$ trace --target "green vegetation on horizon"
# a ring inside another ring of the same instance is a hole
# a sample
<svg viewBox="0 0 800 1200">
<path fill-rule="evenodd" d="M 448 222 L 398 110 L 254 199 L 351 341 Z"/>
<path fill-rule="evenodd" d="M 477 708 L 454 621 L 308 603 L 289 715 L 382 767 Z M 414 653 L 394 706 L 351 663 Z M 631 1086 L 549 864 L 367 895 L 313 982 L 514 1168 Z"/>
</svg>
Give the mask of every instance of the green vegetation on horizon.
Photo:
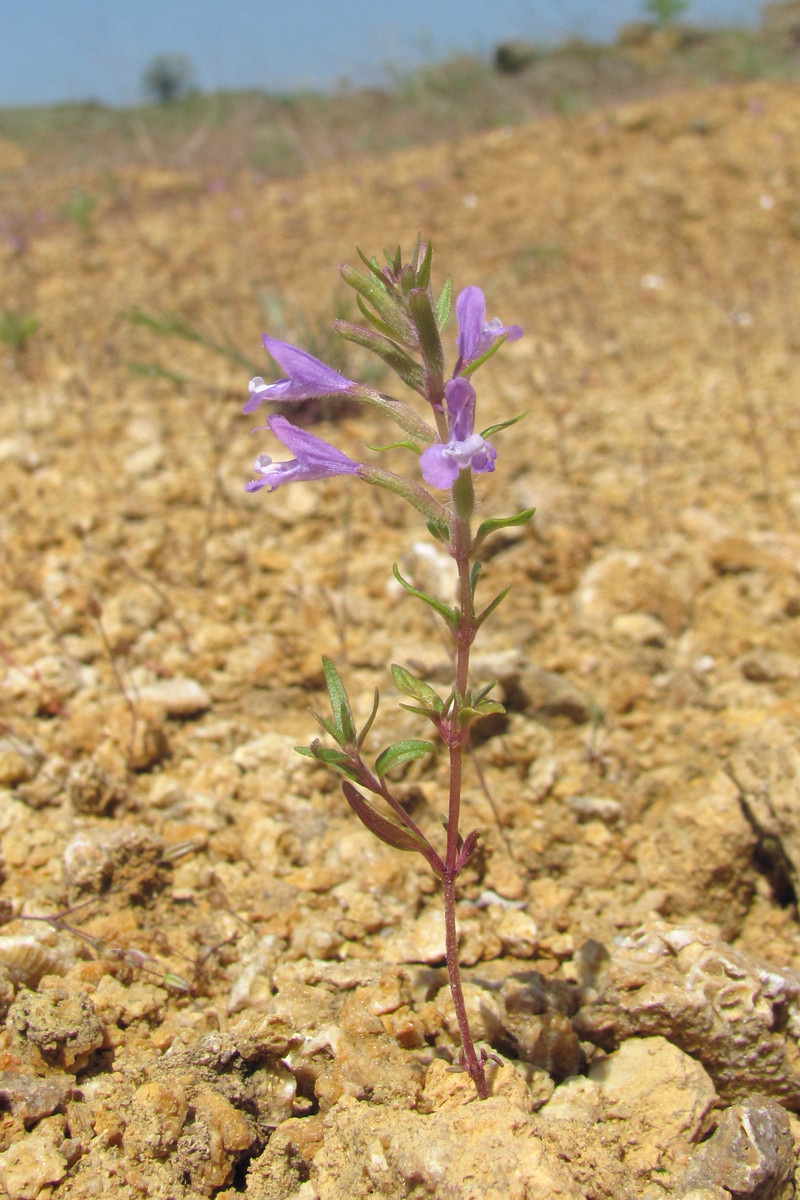
<svg viewBox="0 0 800 1200">
<path fill-rule="evenodd" d="M 789 38 L 768 30 L 712 30 L 658 23 L 635 23 L 613 44 L 596 44 L 574 39 L 552 48 L 536 48 L 530 64 L 515 73 L 503 73 L 481 58 L 463 55 L 443 62 L 431 62 L 411 71 L 388 70 L 384 88 L 341 88 L 330 94 L 302 91 L 284 95 L 258 91 L 203 93 L 195 90 L 170 102 L 116 109 L 94 102 L 0 109 L 0 137 L 23 148 L 35 162 L 54 170 L 77 167 L 111 170 L 127 163 L 144 163 L 216 173 L 254 168 L 269 177 L 291 177 L 322 163 L 366 153 L 373 154 L 520 123 L 555 113 L 565 115 L 645 97 L 666 87 L 689 87 L 756 78 L 797 78 L 800 64 Z"/>
</svg>

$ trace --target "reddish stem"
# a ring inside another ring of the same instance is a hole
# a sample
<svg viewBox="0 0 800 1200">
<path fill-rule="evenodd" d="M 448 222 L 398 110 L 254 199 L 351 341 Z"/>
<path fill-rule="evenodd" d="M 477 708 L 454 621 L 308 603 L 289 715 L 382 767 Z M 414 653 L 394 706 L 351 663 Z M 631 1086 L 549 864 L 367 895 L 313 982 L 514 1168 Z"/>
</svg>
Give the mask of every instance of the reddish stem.
<svg viewBox="0 0 800 1200">
<path fill-rule="evenodd" d="M 459 864 L 459 826 L 462 784 L 463 754 L 469 737 L 459 724 L 458 703 L 454 702 L 449 728 L 450 782 L 446 853 L 443 878 L 447 963 L 449 982 L 462 1043 L 462 1058 L 481 1099 L 488 1098 L 488 1087 L 482 1061 L 475 1048 L 464 999 L 458 952 L 458 938 L 456 918 L 456 883 L 461 868 Z M 470 648 L 476 632 L 468 552 L 471 538 L 468 517 L 457 515 L 454 522 L 453 551 L 458 568 L 460 599 L 460 624 L 455 636 L 457 646 L 456 691 L 463 701 L 468 689 Z"/>
</svg>

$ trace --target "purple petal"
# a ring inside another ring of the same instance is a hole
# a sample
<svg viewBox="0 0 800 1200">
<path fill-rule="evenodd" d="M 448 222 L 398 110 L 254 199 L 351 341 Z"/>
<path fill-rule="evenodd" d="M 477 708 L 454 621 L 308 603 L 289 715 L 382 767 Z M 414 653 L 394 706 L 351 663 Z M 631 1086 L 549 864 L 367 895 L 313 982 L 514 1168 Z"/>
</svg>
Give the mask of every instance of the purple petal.
<svg viewBox="0 0 800 1200">
<path fill-rule="evenodd" d="M 518 325 L 504 326 L 498 318 L 494 318 L 488 323 L 486 319 L 486 303 L 483 291 L 478 286 L 470 286 L 462 291 L 457 298 L 456 307 L 459 326 L 458 348 L 461 359 L 465 362 L 474 361 L 488 351 L 497 339 L 504 336 L 511 341 L 517 340 L 524 333 Z"/>
<path fill-rule="evenodd" d="M 305 351 L 288 343 L 264 335 L 262 339 L 265 347 L 288 377 L 268 386 L 260 376 L 250 381 L 250 398 L 243 411 L 250 414 L 264 402 L 299 401 L 352 390 L 356 384 Z"/>
<path fill-rule="evenodd" d="M 460 356 L 466 361 L 470 361 L 480 356 L 479 346 L 486 318 L 486 306 L 484 292 L 478 286 L 469 286 L 459 294 L 456 303 L 456 309 L 459 327 L 458 347 Z"/>
<path fill-rule="evenodd" d="M 420 465 L 424 479 L 430 486 L 443 490 L 451 488 L 457 479 L 460 468 L 448 452 L 449 446 L 439 444 L 428 447 L 420 456 Z"/>
<path fill-rule="evenodd" d="M 476 395 L 474 388 L 468 379 L 459 376 L 446 383 L 445 394 L 449 418 L 450 441 L 464 441 L 473 433 L 475 417 Z"/>
<path fill-rule="evenodd" d="M 274 463 L 268 455 L 261 455 L 256 459 L 255 468 L 262 478 L 247 483 L 245 490 L 251 492 L 266 486 L 271 490 L 291 481 L 307 481 L 347 474 L 356 474 L 360 466 L 347 455 L 317 436 L 298 428 L 282 416 L 270 416 L 268 420 L 268 425 L 277 438 L 296 456 L 292 460 Z"/>
<path fill-rule="evenodd" d="M 355 473 L 358 465 L 346 454 L 317 436 L 295 426 L 284 417 L 275 415 L 268 418 L 268 424 L 273 433 L 295 456 L 300 463 L 312 469 L 323 471 L 327 476 L 343 473 Z"/>
</svg>

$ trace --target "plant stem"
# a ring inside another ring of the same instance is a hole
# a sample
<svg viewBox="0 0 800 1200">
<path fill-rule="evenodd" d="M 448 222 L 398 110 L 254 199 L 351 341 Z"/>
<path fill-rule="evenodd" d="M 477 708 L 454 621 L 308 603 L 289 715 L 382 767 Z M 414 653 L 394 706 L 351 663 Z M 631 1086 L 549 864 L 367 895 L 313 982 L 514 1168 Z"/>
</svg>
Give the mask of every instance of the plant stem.
<svg viewBox="0 0 800 1200">
<path fill-rule="evenodd" d="M 459 829 L 463 767 L 463 753 L 468 740 L 468 730 L 464 730 L 459 721 L 459 703 L 456 699 L 450 718 L 449 750 L 450 754 L 450 785 L 445 866 L 443 879 L 446 940 L 446 957 L 450 987 L 462 1042 L 463 1060 L 481 1099 L 488 1098 L 488 1087 L 482 1062 L 475 1048 L 464 1000 L 459 961 L 456 916 L 456 882 L 460 872 L 459 857 L 460 848 Z M 459 483 L 467 476 L 469 493 L 457 483 L 453 490 L 457 513 L 453 523 L 453 553 L 458 569 L 460 601 L 460 622 L 455 637 L 457 649 L 456 674 L 456 691 L 462 702 L 468 689 L 470 647 L 476 631 L 472 587 L 470 579 L 469 549 L 471 538 L 469 515 L 472 505 L 471 476 L 462 471 Z"/>
</svg>

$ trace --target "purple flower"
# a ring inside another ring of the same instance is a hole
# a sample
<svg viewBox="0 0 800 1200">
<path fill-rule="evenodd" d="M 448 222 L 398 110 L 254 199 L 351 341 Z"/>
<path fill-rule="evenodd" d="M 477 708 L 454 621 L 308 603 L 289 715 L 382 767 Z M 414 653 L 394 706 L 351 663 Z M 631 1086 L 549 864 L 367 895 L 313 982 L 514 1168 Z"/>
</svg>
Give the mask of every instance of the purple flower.
<svg viewBox="0 0 800 1200">
<path fill-rule="evenodd" d="M 274 463 L 268 455 L 259 455 L 255 462 L 255 470 L 262 478 L 246 483 L 246 491 L 253 492 L 265 487 L 272 490 L 287 482 L 314 480 L 341 475 L 358 473 L 359 465 L 342 452 L 320 438 L 291 424 L 285 417 L 275 415 L 268 418 L 268 426 L 280 441 L 296 456 L 292 460 Z"/>
<path fill-rule="evenodd" d="M 504 336 L 510 341 L 516 340 L 522 336 L 523 332 L 519 326 L 503 326 L 498 317 L 487 323 L 486 316 L 486 303 L 483 291 L 478 286 L 470 286 L 463 290 L 457 298 L 456 307 L 459 327 L 458 346 L 461 363 L 469 363 L 485 354 L 497 339 Z"/>
<path fill-rule="evenodd" d="M 478 474 L 495 470 L 496 450 L 482 436 L 474 432 L 476 393 L 468 379 L 459 376 L 449 381 L 444 389 L 448 414 L 449 442 L 428 447 L 419 458 L 424 479 L 429 485 L 441 489 L 448 489 L 454 484 L 461 470 L 471 469 Z"/>
<path fill-rule="evenodd" d="M 357 387 L 355 383 L 347 379 L 305 351 L 290 344 L 264 335 L 263 343 L 268 352 L 288 376 L 268 386 L 260 376 L 249 381 L 250 399 L 244 408 L 244 413 L 252 413 L 264 402 L 300 401 L 341 392 L 347 392 Z"/>
</svg>

